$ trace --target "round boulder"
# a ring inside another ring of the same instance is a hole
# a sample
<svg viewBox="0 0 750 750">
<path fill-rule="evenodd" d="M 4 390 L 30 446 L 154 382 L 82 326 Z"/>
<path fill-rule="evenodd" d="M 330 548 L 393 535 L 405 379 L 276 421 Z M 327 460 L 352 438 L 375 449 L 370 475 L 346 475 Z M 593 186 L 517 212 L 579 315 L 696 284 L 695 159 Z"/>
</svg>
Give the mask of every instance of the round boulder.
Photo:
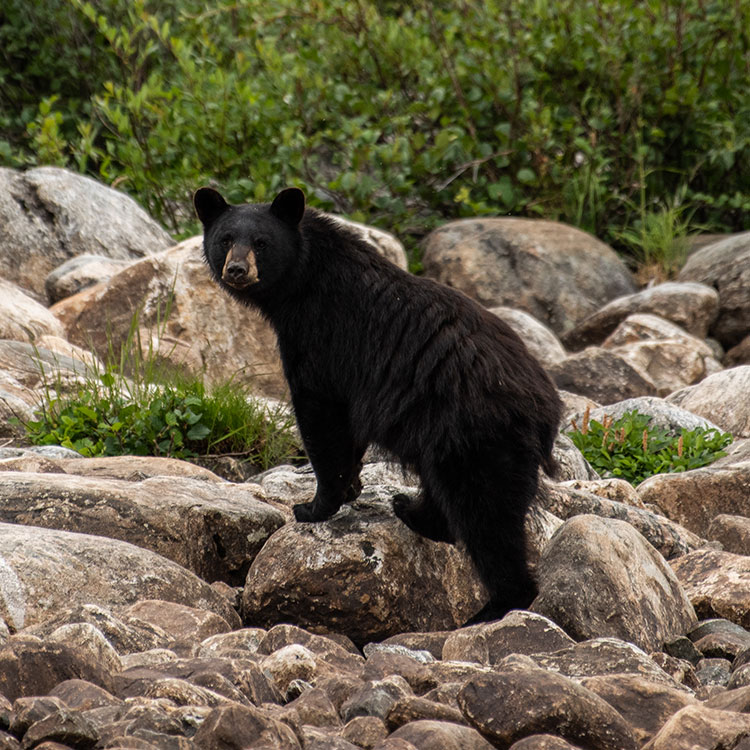
<svg viewBox="0 0 750 750">
<path fill-rule="evenodd" d="M 525 310 L 560 335 L 613 299 L 636 291 L 636 284 L 624 264 L 609 246 L 579 229 L 551 221 L 515 218 L 485 218 L 452 222 L 430 233 L 424 243 L 423 263 L 425 275 L 459 289 L 488 307 L 505 305 Z"/>
</svg>

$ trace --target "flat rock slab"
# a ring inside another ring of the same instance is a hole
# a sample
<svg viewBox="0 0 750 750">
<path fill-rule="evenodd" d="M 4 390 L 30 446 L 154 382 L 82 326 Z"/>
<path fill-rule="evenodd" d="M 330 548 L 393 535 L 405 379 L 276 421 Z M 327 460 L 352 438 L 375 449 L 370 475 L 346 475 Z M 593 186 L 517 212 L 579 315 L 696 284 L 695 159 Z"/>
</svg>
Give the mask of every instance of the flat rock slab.
<svg viewBox="0 0 750 750">
<path fill-rule="evenodd" d="M 0 472 L 0 522 L 12 523 L 78 532 L 116 538 L 156 552 L 191 570 L 207 581 L 223 580 L 234 585 L 241 584 L 252 560 L 268 537 L 286 521 L 284 514 L 264 501 L 262 490 L 256 485 L 245 485 L 172 477 L 153 477 L 140 481 L 44 473 Z"/>
<path fill-rule="evenodd" d="M 4 523 L 0 523 L 0 615 L 14 631 L 41 622 L 62 609 L 78 604 L 94 603 L 107 608 L 129 605 L 141 599 L 162 599 L 208 610 L 218 614 L 234 627 L 239 625 L 238 616 L 226 598 L 188 570 L 154 553 L 120 541 L 89 535 Z"/>
</svg>

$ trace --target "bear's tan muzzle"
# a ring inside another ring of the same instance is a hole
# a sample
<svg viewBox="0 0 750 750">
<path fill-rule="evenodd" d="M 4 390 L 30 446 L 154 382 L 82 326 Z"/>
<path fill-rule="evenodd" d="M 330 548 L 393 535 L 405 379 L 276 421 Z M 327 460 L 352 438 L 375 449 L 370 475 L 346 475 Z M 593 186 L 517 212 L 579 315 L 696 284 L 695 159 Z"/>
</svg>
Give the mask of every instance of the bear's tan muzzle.
<svg viewBox="0 0 750 750">
<path fill-rule="evenodd" d="M 258 281 L 258 271 L 255 256 L 251 248 L 247 246 L 238 246 L 236 245 L 231 248 L 226 257 L 222 272 L 222 280 L 227 284 L 233 287 L 240 289 L 244 288 Z"/>
</svg>

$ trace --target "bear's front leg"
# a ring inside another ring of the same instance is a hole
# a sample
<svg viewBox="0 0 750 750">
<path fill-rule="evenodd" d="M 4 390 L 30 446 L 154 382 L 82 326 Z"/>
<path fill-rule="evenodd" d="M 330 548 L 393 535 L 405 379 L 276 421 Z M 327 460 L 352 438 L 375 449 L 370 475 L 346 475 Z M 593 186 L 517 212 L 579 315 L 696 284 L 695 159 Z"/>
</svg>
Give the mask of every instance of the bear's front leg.
<svg viewBox="0 0 750 750">
<path fill-rule="evenodd" d="M 335 514 L 343 503 L 355 501 L 361 490 L 359 475 L 364 450 L 356 447 L 351 432 L 346 408 L 341 404 L 318 398 L 307 396 L 294 399 L 295 413 L 307 454 L 316 475 L 317 489 L 312 501 L 295 505 L 293 511 L 297 521 L 309 522 L 325 520 Z"/>
</svg>

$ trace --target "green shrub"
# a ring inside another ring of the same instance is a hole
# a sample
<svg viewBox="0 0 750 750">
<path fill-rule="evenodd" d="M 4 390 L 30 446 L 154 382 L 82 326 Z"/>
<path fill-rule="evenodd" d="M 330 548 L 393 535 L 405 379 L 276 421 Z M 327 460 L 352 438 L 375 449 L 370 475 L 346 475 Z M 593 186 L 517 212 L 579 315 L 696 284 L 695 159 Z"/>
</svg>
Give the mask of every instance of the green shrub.
<svg viewBox="0 0 750 750">
<path fill-rule="evenodd" d="M 649 425 L 651 417 L 635 411 L 628 412 L 616 420 L 606 416 L 602 422 L 590 419 L 586 410 L 580 427 L 574 422 L 572 431 L 567 433 L 592 467 L 602 476 L 622 478 L 636 485 L 649 477 L 660 473 L 679 472 L 706 466 L 726 453 L 722 450 L 732 442 L 732 435 L 712 429 L 698 428 L 691 430 L 682 429 L 679 435 L 662 428 Z"/>
<path fill-rule="evenodd" d="M 376 0 L 242 0 L 209 8 L 195 0 L 59 0 L 38 4 L 6 0 L 0 13 L 0 88 L 10 105 L 0 107 L 0 160 L 10 164 L 53 162 L 84 170 L 131 193 L 170 230 L 181 235 L 198 230 L 189 205 L 194 187 L 215 180 L 234 201 L 263 200 L 287 183 L 302 186 L 316 205 L 395 231 L 411 247 L 434 225 L 460 216 L 516 214 L 563 219 L 638 255 L 638 243 L 654 232 L 645 225 L 679 194 L 688 216 L 712 229 L 741 229 L 750 204 L 750 78 L 746 54 L 750 44 L 750 0 L 723 3 L 698 0 L 578 0 L 395 2 Z"/>
<path fill-rule="evenodd" d="M 118 375 L 110 371 L 102 374 L 97 383 L 92 377 L 77 391 L 61 397 L 47 389 L 37 420 L 26 423 L 27 439 L 35 445 L 61 445 L 77 451 L 85 456 L 146 455 L 199 460 L 227 455 L 250 462 L 256 470 L 261 470 L 299 458 L 300 448 L 292 433 L 293 418 L 280 410 L 268 413 L 233 384 L 225 384 L 208 392 L 199 380 L 151 387 L 141 400 L 123 393 L 122 382 Z"/>
<path fill-rule="evenodd" d="M 86 363 L 80 384 L 70 387 L 59 374 L 48 378 L 41 358 L 36 358 L 43 378 L 37 419 L 24 424 L 27 439 L 35 445 L 61 445 L 80 452 L 83 456 L 149 455 L 194 460 L 199 463 L 222 456 L 231 456 L 261 471 L 281 463 L 293 462 L 301 458 L 302 450 L 294 429 L 295 419 L 285 407 L 270 408 L 253 399 L 248 386 L 229 381 L 207 388 L 202 378 L 178 372 L 163 363 L 152 335 L 145 348 L 138 333 L 140 316 L 138 312 L 132 318 L 129 334 L 119 350 L 110 343 L 106 365 L 94 359 Z M 168 299 L 164 315 L 157 314 L 156 340 L 169 314 L 170 303 Z"/>
</svg>

